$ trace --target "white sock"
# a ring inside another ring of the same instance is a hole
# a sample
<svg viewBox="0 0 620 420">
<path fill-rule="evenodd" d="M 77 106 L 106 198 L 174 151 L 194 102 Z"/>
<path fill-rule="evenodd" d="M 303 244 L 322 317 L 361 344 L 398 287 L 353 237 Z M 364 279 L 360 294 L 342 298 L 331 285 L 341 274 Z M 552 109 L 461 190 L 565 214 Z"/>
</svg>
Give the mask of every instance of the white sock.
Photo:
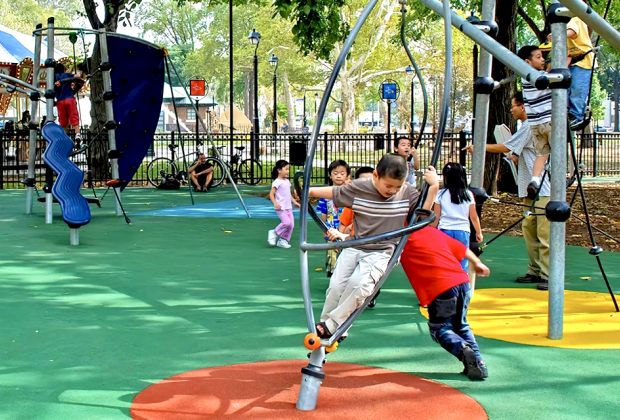
<svg viewBox="0 0 620 420">
<path fill-rule="evenodd" d="M 532 176 L 531 182 L 532 181 L 533 181 L 537 183 L 538 184 L 540 184 L 540 177 L 538 176 Z"/>
</svg>

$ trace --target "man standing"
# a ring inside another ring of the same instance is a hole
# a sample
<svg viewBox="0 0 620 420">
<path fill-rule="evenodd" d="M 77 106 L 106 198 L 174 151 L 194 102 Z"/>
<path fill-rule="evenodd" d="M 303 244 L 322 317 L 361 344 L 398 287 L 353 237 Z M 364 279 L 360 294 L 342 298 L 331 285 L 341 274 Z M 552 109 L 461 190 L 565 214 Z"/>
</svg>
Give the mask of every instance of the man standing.
<svg viewBox="0 0 620 420">
<path fill-rule="evenodd" d="M 206 156 L 202 153 L 198 153 L 198 160 L 189 168 L 189 172 L 192 184 L 194 185 L 196 192 L 207 192 L 211 187 L 212 182 L 213 178 L 213 174 L 214 168 L 210 163 L 206 161 Z"/>
<path fill-rule="evenodd" d="M 519 157 L 518 164 L 518 194 L 526 206 L 525 211 L 529 210 L 532 205 L 533 201 L 527 197 L 527 187 L 531 179 L 534 162 L 536 158 L 533 140 L 531 136 L 530 127 L 524 105 L 522 92 L 517 92 L 513 98 L 511 111 L 514 118 L 522 122 L 518 131 L 508 140 L 502 144 L 486 144 L 486 151 L 490 153 L 501 153 L 510 152 Z M 522 229 L 530 261 L 526 275 L 516 279 L 516 283 L 538 283 L 538 290 L 548 290 L 550 222 L 542 215 L 533 217 L 527 217 L 523 220 Z M 546 175 L 535 207 L 545 208 L 550 199 L 550 189 L 549 176 Z M 473 153 L 473 144 L 463 149 Z M 539 214 L 544 213 L 541 209 L 533 212 Z"/>
</svg>

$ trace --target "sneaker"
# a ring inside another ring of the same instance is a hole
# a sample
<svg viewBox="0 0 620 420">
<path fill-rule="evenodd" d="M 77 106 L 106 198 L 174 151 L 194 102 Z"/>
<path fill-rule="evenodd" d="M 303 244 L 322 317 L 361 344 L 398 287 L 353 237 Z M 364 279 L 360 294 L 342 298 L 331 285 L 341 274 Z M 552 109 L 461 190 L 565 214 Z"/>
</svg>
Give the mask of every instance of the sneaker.
<svg viewBox="0 0 620 420">
<path fill-rule="evenodd" d="M 540 283 L 543 279 L 539 276 L 528 274 L 524 275 L 526 276 L 518 277 L 516 280 L 517 283 Z"/>
<path fill-rule="evenodd" d="M 478 361 L 478 365 L 482 373 L 482 375 L 483 379 L 489 378 L 488 377 L 488 370 L 486 364 L 482 361 Z"/>
<path fill-rule="evenodd" d="M 527 197 L 531 200 L 535 200 L 538 194 L 538 191 L 540 187 L 538 183 L 536 181 L 532 181 L 528 184 L 527 189 Z"/>
<path fill-rule="evenodd" d="M 268 241 L 269 245 L 274 246 L 276 246 L 277 236 L 275 230 L 269 230 L 268 235 Z"/>
<path fill-rule="evenodd" d="M 549 286 L 548 285 L 548 280 L 546 279 L 542 279 L 538 285 L 537 284 L 537 289 L 540 290 L 548 290 Z"/>
<path fill-rule="evenodd" d="M 476 359 L 476 355 L 472 348 L 468 345 L 464 345 L 459 355 L 459 359 L 463 362 L 465 369 L 465 373 L 470 380 L 484 380 L 483 372 L 481 367 Z"/>
<path fill-rule="evenodd" d="M 368 305 L 368 308 L 374 308 L 376 305 L 376 300 L 380 293 L 380 291 L 378 291 L 374 298 L 371 301 Z"/>
<path fill-rule="evenodd" d="M 277 247 L 286 248 L 291 248 L 291 246 L 289 243 L 289 242 L 282 238 L 280 238 L 277 243 L 276 245 Z"/>
<path fill-rule="evenodd" d="M 569 120 L 569 126 L 570 130 L 574 131 L 578 131 L 582 129 L 583 127 L 584 119 L 582 118 L 575 118 L 571 120 Z"/>
</svg>

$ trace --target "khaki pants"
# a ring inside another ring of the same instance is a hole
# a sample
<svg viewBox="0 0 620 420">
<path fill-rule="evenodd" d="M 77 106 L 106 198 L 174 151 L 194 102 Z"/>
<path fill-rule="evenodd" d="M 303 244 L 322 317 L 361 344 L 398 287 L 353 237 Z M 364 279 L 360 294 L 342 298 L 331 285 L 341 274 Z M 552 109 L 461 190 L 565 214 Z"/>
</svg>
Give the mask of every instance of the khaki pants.
<svg viewBox="0 0 620 420">
<path fill-rule="evenodd" d="M 326 292 L 326 299 L 321 316 L 321 321 L 326 323 L 328 329 L 332 333 L 354 312 L 373 291 L 376 284 L 384 273 L 391 255 L 383 251 L 366 251 L 353 248 L 348 248 L 341 251 L 338 257 L 335 269 Z"/>
<path fill-rule="evenodd" d="M 527 218 L 522 221 L 522 228 L 523 236 L 525 240 L 530 262 L 528 267 L 527 274 L 538 276 L 547 281 L 549 273 L 549 251 L 550 229 L 550 221 L 543 215 L 528 220 Z M 544 208 L 550 200 L 550 197 L 540 197 L 536 203 L 536 207 Z M 532 206 L 532 201 L 526 197 L 522 200 L 528 207 L 525 211 L 529 210 L 529 206 Z M 544 213 L 544 210 L 534 210 L 536 214 Z"/>
</svg>

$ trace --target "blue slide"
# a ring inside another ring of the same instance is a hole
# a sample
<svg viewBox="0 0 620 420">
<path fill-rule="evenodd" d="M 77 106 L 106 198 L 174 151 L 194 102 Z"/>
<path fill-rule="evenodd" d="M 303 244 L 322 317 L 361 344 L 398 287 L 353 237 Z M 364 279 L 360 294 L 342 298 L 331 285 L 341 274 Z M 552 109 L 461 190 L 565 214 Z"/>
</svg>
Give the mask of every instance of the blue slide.
<svg viewBox="0 0 620 420">
<path fill-rule="evenodd" d="M 54 123 L 47 123 L 41 130 L 42 135 L 48 143 L 48 145 L 43 156 L 44 160 L 58 175 L 52 189 L 53 194 L 60 204 L 62 212 L 63 220 L 68 224 L 70 228 L 78 228 L 89 223 L 91 218 L 89 205 L 86 199 L 81 195 L 80 190 L 83 182 L 84 176 L 83 172 L 69 159 L 74 147 L 74 143 L 65 133 L 62 127 Z"/>
</svg>

